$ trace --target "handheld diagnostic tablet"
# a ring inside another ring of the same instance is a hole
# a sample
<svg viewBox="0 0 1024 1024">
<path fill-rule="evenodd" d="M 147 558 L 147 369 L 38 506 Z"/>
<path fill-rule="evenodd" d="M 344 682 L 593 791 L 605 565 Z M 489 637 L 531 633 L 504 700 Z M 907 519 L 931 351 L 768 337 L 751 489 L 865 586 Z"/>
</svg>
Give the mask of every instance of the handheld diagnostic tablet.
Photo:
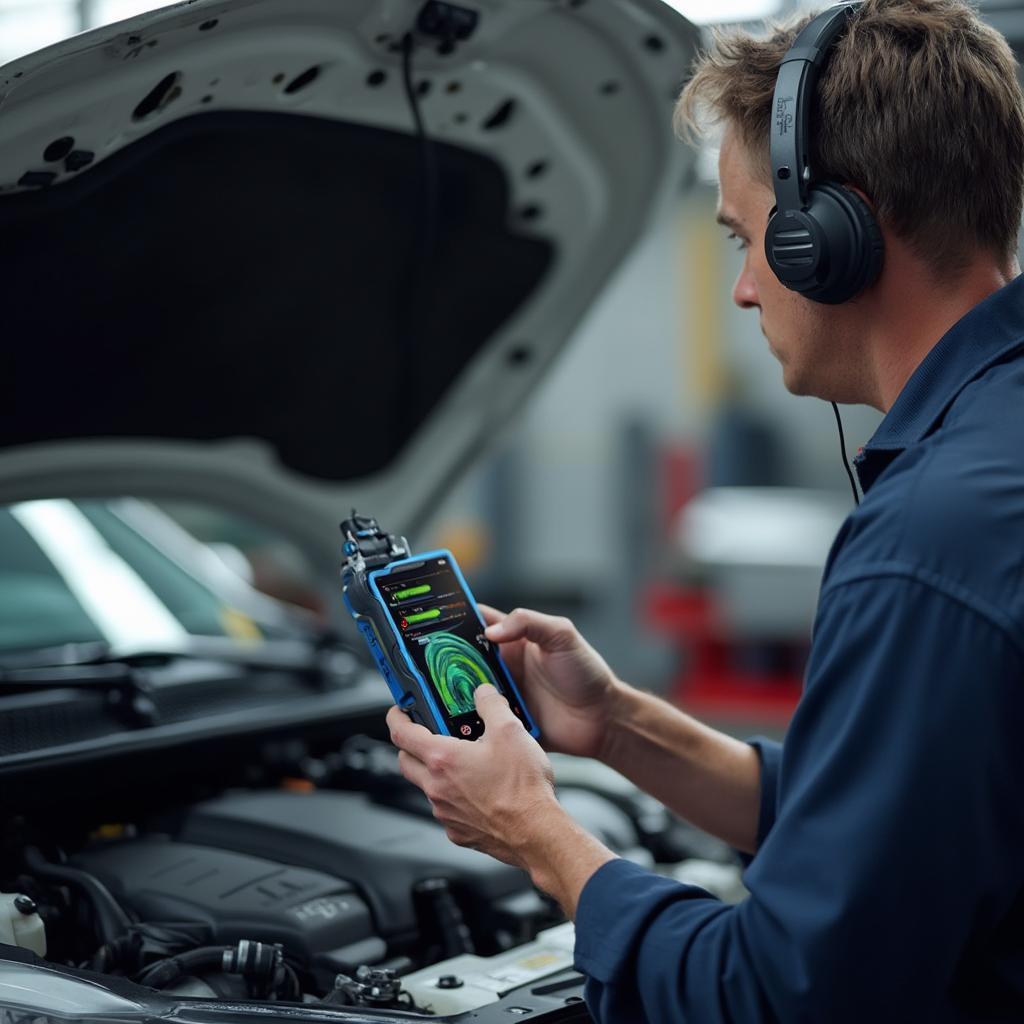
<svg viewBox="0 0 1024 1024">
<path fill-rule="evenodd" d="M 410 556 L 406 540 L 383 532 L 373 518 L 354 515 L 343 523 L 346 560 L 342 570 L 345 601 L 398 705 L 433 732 L 473 740 L 483 734 L 484 726 L 475 709 L 474 692 L 479 685 L 490 682 L 506 697 L 512 710 L 535 738 L 540 734 L 494 644 L 487 640 L 476 602 L 452 553 L 444 549 Z"/>
</svg>

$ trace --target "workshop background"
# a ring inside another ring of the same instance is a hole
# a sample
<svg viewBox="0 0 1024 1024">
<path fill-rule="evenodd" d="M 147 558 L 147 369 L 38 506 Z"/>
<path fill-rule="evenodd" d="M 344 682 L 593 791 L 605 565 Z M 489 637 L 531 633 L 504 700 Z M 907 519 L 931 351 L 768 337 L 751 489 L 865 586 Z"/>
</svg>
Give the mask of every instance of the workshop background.
<svg viewBox="0 0 1024 1024">
<path fill-rule="evenodd" d="M 442 502 L 413 546 L 449 546 L 456 552 L 479 598 L 506 608 L 520 605 L 571 616 L 623 678 L 661 693 L 725 727 L 782 730 L 798 696 L 820 573 L 832 537 L 852 503 L 832 412 L 824 402 L 789 395 L 759 329 L 757 316 L 734 307 L 730 292 L 743 258 L 715 221 L 717 153 L 709 142 L 690 177 L 657 215 L 647 236 L 608 287 L 532 400 Z M 300 550 L 258 524 L 187 502 L 166 502 L 164 508 L 236 570 L 273 595 L 325 612 Z M 86 29 L 160 6 L 136 0 L 0 0 L 0 63 Z M 672 4 L 709 33 L 714 22 L 744 24 L 794 8 L 777 0 L 681 0 Z M 1024 42 L 1024 8 L 1014 0 L 982 4 L 982 12 L 1017 48 Z M 869 439 L 881 416 L 871 409 L 845 408 L 847 457 Z"/>
</svg>

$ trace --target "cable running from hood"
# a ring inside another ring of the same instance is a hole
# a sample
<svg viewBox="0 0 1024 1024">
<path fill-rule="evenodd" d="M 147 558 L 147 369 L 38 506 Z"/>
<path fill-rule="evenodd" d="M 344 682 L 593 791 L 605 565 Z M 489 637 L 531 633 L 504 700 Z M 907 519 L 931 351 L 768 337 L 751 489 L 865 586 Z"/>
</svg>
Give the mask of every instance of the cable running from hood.
<svg viewBox="0 0 1024 1024">
<path fill-rule="evenodd" d="M 410 31 L 403 36 L 401 42 L 403 85 L 420 150 L 420 169 L 419 194 L 416 200 L 411 253 L 399 294 L 396 315 L 397 348 L 395 409 L 398 414 L 388 418 L 394 433 L 393 441 L 397 447 L 405 443 L 417 408 L 422 406 L 425 397 L 417 392 L 418 368 L 423 365 L 422 296 L 430 284 L 428 276 L 438 234 L 439 194 L 439 177 L 434 146 L 426 130 L 413 77 L 414 34 Z"/>
<path fill-rule="evenodd" d="M 417 224 L 422 233 L 417 241 L 421 256 L 425 258 L 431 255 L 436 238 L 439 207 L 437 162 L 434 147 L 424 125 L 417 91 L 413 81 L 412 57 L 415 44 L 413 34 L 409 31 L 402 38 L 402 58 L 403 86 L 413 119 L 416 133 L 421 149 L 421 165 L 423 173 L 423 201 L 420 214 L 426 214 Z"/>
</svg>

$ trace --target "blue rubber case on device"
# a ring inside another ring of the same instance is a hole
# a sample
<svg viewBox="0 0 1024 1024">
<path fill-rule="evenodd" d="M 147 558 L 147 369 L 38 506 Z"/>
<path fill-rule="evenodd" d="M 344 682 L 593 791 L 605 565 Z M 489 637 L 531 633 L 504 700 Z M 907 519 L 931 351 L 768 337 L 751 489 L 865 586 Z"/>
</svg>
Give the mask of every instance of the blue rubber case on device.
<svg viewBox="0 0 1024 1024">
<path fill-rule="evenodd" d="M 446 559 L 453 570 L 480 624 L 484 628 L 474 597 L 452 553 L 441 548 L 396 561 L 366 574 L 367 590 L 381 612 L 370 619 L 356 612 L 346 587 L 345 599 L 397 704 L 434 732 L 444 735 L 452 735 L 439 708 L 431 686 L 424 678 L 407 652 L 400 632 L 391 618 L 377 581 L 402 568 L 441 558 Z M 537 740 L 541 734 L 496 648 L 494 652 L 503 675 L 501 686 L 515 697 L 522 710 L 526 728 Z M 418 692 L 410 693 L 409 682 L 414 682 Z M 428 714 L 431 721 L 421 721 Z M 386 629 L 390 635 L 379 635 Z"/>
</svg>

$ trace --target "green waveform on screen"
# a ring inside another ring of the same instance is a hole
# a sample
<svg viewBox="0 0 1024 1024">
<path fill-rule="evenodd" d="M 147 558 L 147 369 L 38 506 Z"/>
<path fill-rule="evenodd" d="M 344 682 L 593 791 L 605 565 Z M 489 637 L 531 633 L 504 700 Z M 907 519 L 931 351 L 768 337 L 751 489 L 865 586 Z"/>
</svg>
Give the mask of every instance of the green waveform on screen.
<svg viewBox="0 0 1024 1024">
<path fill-rule="evenodd" d="M 475 707 L 473 693 L 480 684 L 487 683 L 497 686 L 497 682 L 479 650 L 460 637 L 450 632 L 441 631 L 432 635 L 425 646 L 424 654 L 430 676 L 450 715 L 454 716 L 474 711 Z"/>
</svg>

